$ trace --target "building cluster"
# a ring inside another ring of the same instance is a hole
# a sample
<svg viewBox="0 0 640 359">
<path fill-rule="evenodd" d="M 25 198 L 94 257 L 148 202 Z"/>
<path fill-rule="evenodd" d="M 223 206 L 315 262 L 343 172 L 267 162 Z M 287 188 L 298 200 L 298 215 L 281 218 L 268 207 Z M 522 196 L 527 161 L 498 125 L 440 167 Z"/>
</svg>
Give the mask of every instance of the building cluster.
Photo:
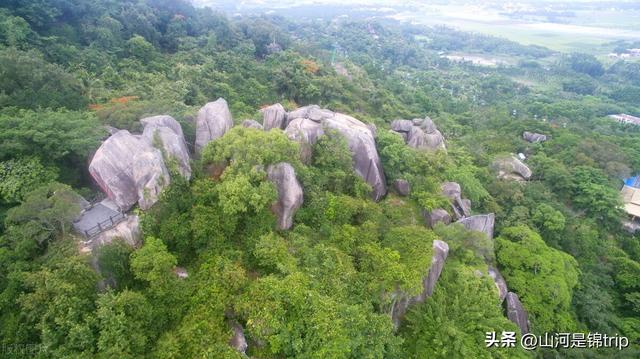
<svg viewBox="0 0 640 359">
<path fill-rule="evenodd" d="M 607 116 L 621 123 L 627 124 L 640 125 L 640 117 L 636 117 L 631 115 L 625 114 L 615 114 Z"/>
<path fill-rule="evenodd" d="M 622 59 L 636 57 L 640 57 L 640 48 L 634 48 L 630 49 L 627 49 L 627 51 L 622 53 L 609 53 L 608 56 L 610 58 L 618 58 Z"/>
</svg>

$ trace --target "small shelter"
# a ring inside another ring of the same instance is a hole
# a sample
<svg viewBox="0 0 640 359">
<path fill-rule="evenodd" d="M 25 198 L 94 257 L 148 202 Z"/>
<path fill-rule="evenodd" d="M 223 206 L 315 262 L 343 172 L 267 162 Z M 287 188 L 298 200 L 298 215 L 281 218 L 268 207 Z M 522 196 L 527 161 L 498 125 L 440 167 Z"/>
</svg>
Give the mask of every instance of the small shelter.
<svg viewBox="0 0 640 359">
<path fill-rule="evenodd" d="M 632 219 L 640 218 L 640 176 L 636 176 L 629 178 L 625 179 L 621 192 L 622 199 L 624 204 L 624 209 L 626 213 L 632 217 Z"/>
</svg>

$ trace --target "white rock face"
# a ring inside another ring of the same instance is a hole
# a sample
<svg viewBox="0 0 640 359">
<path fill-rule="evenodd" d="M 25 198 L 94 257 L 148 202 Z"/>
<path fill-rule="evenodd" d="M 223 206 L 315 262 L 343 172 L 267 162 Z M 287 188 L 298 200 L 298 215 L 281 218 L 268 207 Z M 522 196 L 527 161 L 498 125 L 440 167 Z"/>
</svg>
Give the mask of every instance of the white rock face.
<svg viewBox="0 0 640 359">
<path fill-rule="evenodd" d="M 164 152 L 164 155 L 176 161 L 179 173 L 186 179 L 190 179 L 191 175 L 190 158 L 181 126 L 177 121 L 170 116 L 155 116 L 140 120 L 144 127 L 143 136 L 147 141 Z"/>
<path fill-rule="evenodd" d="M 103 142 L 95 154 L 89 166 L 89 172 L 106 195 L 118 206 L 121 211 L 128 211 L 137 201 L 142 209 L 148 209 L 158 198 L 158 194 L 170 181 L 169 175 L 164 163 L 161 152 L 155 148 L 143 137 L 135 136 L 124 130 L 120 130 Z"/>
<path fill-rule="evenodd" d="M 220 98 L 213 102 L 208 103 L 199 110 L 196 121 L 196 143 L 195 141 L 196 152 L 200 152 L 205 145 L 209 142 L 223 136 L 233 125 L 233 121 L 226 100 Z"/>
<path fill-rule="evenodd" d="M 260 110 L 263 115 L 263 123 L 262 125 L 265 131 L 267 131 L 274 128 L 285 129 L 287 124 L 287 114 L 284 108 L 281 104 L 278 103 L 267 107 Z"/>
<path fill-rule="evenodd" d="M 301 145 L 303 161 L 310 159 L 311 152 L 310 148 L 328 128 L 336 131 L 345 137 L 352 156 L 355 172 L 367 182 L 373 188 L 372 195 L 373 199 L 377 201 L 386 194 L 386 180 L 380 159 L 376 149 L 374 136 L 370 128 L 359 120 L 347 115 L 320 108 L 314 105 L 300 108 L 288 114 L 289 123 L 285 131 L 290 139 L 298 141 Z"/>
<path fill-rule="evenodd" d="M 278 192 L 278 200 L 272 207 L 278 218 L 278 228 L 282 230 L 286 230 L 291 228 L 293 224 L 293 217 L 303 202 L 303 189 L 296 177 L 294 168 L 289 163 L 279 163 L 267 167 L 267 175 L 269 180 L 275 184 Z"/>
</svg>

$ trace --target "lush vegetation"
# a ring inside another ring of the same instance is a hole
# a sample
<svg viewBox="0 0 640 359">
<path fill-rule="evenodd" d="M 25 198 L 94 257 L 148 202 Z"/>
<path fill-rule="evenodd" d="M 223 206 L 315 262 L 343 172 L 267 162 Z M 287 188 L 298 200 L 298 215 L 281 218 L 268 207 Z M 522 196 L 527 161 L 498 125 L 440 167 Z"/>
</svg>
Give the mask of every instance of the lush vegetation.
<svg viewBox="0 0 640 359">
<path fill-rule="evenodd" d="M 640 170 L 639 130 L 604 118 L 611 112 L 640 113 L 640 71 L 638 64 L 619 62 L 607 68 L 588 54 L 557 54 L 545 49 L 446 29 L 348 20 L 297 22 L 278 17 L 240 17 L 234 19 L 178 1 L 15 1 L 0 4 L 0 346 L 43 344 L 42 357 L 241 357 L 228 345 L 233 321 L 244 326 L 251 356 L 269 358 L 294 357 L 342 358 L 583 356 L 610 357 L 618 352 L 590 350 L 522 352 L 516 349 L 485 348 L 484 332 L 518 330 L 504 315 L 495 287 L 486 274 L 487 264 L 496 265 L 529 311 L 532 332 L 587 331 L 626 335 L 634 345 L 622 353 L 631 357 L 640 355 L 640 245 L 637 237 L 622 231 L 619 192 L 621 179 Z M 201 105 L 220 96 L 227 100 L 236 121 L 259 118 L 259 107 L 280 101 L 287 109 L 314 103 L 378 125 L 377 145 L 389 183 L 402 177 L 412 184 L 411 196 L 402 198 L 391 191 L 380 203 L 371 201 L 367 184 L 354 173 L 346 140 L 331 131 L 314 146 L 311 164 L 297 161 L 299 148 L 279 130 L 265 132 L 237 127 L 204 149 L 191 181 L 176 179 L 153 208 L 142 214 L 144 244 L 136 250 L 119 241 L 102 247 L 95 259 L 77 252 L 77 237 L 69 228 L 79 209 L 76 192 L 90 199 L 97 193 L 86 171 L 87 160 L 106 134 L 102 124 L 137 131 L 140 117 L 168 113 L 182 124 L 188 143 L 194 143 L 194 115 Z M 442 181 L 458 181 L 476 213 L 496 213 L 496 240 L 454 226 L 426 229 L 421 211 L 449 205 L 439 192 Z M 270 207 L 278 193 L 265 176 L 265 167 L 283 161 L 292 163 L 304 188 L 304 201 L 291 231 L 277 231 Z M 452 249 L 432 298 L 410 309 L 398 330 L 389 317 L 397 293 L 418 294 L 431 262 L 433 241 L 445 240 Z M 447 139 L 447 153 L 415 151 L 389 130 L 391 120 L 419 118 L 429 114 Z M 496 156 L 520 152 L 526 154 L 534 177 L 526 183 L 498 180 L 489 167 Z M 467 51 L 518 57 L 519 65 L 491 67 L 456 64 L 440 56 L 439 51 Z M 531 145 L 520 138 L 524 130 L 546 133 L 552 140 Z M 220 178 L 208 176 L 208 167 L 227 164 Z M 178 279 L 172 270 L 179 265 L 188 269 L 188 279 Z"/>
</svg>

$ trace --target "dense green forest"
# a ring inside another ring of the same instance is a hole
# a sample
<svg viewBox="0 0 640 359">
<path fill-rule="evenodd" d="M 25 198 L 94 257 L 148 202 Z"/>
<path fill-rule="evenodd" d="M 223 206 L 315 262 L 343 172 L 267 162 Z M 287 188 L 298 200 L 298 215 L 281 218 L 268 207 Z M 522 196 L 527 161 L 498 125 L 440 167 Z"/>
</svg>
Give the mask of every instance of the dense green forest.
<svg viewBox="0 0 640 359">
<path fill-rule="evenodd" d="M 612 113 L 640 114 L 640 63 L 621 61 L 607 67 L 591 55 L 555 53 L 544 48 L 443 28 L 422 28 L 394 22 L 338 20 L 295 21 L 277 16 L 230 17 L 177 0 L 11 0 L 0 3 L 0 351 L 9 357 L 34 357 L 24 346 L 36 345 L 35 357 L 173 358 L 232 357 L 281 358 L 383 358 L 640 357 L 640 241 L 622 229 L 623 212 L 619 192 L 623 179 L 640 171 L 640 131 L 605 117 Z M 220 97 L 227 100 L 236 125 L 247 119 L 261 120 L 260 107 L 280 102 L 288 111 L 312 103 L 377 126 L 376 144 L 390 190 L 381 201 L 372 201 L 368 184 L 354 172 L 347 142 L 330 131 L 313 146 L 311 162 L 298 160 L 299 146 L 279 130 L 263 131 L 236 126 L 192 159 L 193 177 L 186 181 L 177 176 L 150 210 L 135 210 L 142 220 L 143 244 L 137 249 L 119 240 L 103 246 L 92 256 L 78 252 L 79 235 L 70 226 L 80 211 L 75 194 L 91 200 L 99 193 L 87 170 L 89 160 L 107 134 L 106 125 L 139 133 L 141 117 L 169 114 L 181 124 L 189 147 L 195 142 L 195 115 L 201 106 Z M 485 332 L 520 331 L 505 315 L 492 279 L 485 274 L 488 265 L 496 266 L 527 309 L 532 332 L 595 332 L 628 336 L 631 346 L 625 349 L 555 349 L 485 348 Z M 448 206 L 439 186 L 448 180 L 459 183 L 475 214 L 496 213 L 495 239 L 489 240 L 458 225 L 426 227 L 422 212 Z M 260 168 L 285 161 L 293 165 L 304 190 L 304 201 L 290 230 L 278 230 L 271 205 L 278 194 Z M 432 241 L 440 239 L 449 245 L 450 253 L 432 297 L 410 308 L 398 329 L 388 314 L 397 291 L 417 295 L 432 259 Z M 393 120 L 431 117 L 446 139 L 447 151 L 420 151 L 408 146 L 388 128 Z M 498 179 L 492 165 L 495 159 L 513 153 L 524 153 L 533 175 L 527 182 Z M 439 55 L 450 50 L 509 56 L 517 65 L 488 67 L 453 62 Z M 228 345 L 233 332 L 230 322 L 240 323 L 250 345 L 245 356 Z M 523 141 L 523 130 L 544 133 L 551 139 L 540 144 Z M 411 183 L 410 196 L 399 196 L 390 186 L 398 178 Z M 207 168 L 221 162 L 229 163 L 222 176 L 211 177 Z M 184 267 L 190 275 L 184 280 L 173 274 L 176 266 Z"/>
</svg>

